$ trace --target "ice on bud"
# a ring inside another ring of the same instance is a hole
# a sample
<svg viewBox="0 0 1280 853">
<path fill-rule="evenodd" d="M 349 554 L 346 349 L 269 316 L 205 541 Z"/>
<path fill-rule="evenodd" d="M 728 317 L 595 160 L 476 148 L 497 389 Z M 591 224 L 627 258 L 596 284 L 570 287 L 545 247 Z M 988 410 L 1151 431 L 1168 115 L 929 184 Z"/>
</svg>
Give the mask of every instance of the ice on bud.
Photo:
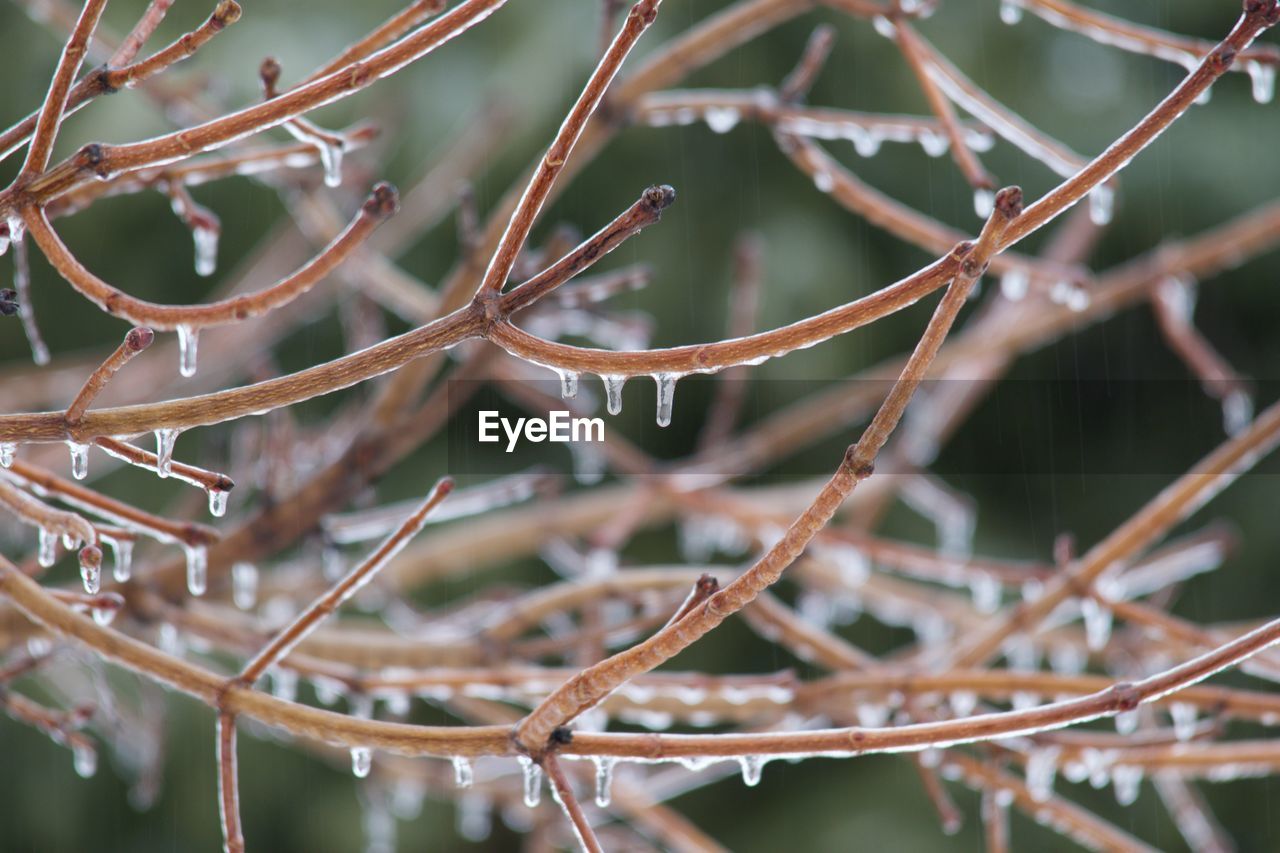
<svg viewBox="0 0 1280 853">
<path fill-rule="evenodd" d="M 192 596 L 201 596 L 205 593 L 207 586 L 207 548 L 203 545 L 184 545 L 186 556 L 186 573 L 188 590 Z"/>
<path fill-rule="evenodd" d="M 463 756 L 454 756 L 452 759 L 456 787 L 462 789 L 471 788 L 474 778 L 473 769 L 470 760 Z"/>
<path fill-rule="evenodd" d="M 357 778 L 362 779 L 367 777 L 370 773 L 372 760 L 372 754 L 371 750 L 365 747 L 352 747 L 350 751 L 353 775 Z"/>
<path fill-rule="evenodd" d="M 176 328 L 179 344 L 179 372 L 184 377 L 189 378 L 195 375 L 197 366 L 198 329 L 188 325 L 180 325 Z"/>
<path fill-rule="evenodd" d="M 600 376 L 605 387 L 607 412 L 611 415 L 618 415 L 622 410 L 622 390 L 626 380 L 625 376 L 609 375 Z"/>
<path fill-rule="evenodd" d="M 179 431 L 174 429 L 157 429 L 155 433 L 156 441 L 157 475 L 162 478 L 167 478 L 171 472 L 172 457 Z"/>
<path fill-rule="evenodd" d="M 657 387 L 657 407 L 656 421 L 659 427 L 665 427 L 671 424 L 675 383 L 675 378 L 669 374 L 658 374 L 653 377 Z"/>
<path fill-rule="evenodd" d="M 70 452 L 71 470 L 73 477 L 78 480 L 82 480 L 86 478 L 88 473 L 88 445 L 72 442 L 68 442 L 68 447 Z"/>
</svg>

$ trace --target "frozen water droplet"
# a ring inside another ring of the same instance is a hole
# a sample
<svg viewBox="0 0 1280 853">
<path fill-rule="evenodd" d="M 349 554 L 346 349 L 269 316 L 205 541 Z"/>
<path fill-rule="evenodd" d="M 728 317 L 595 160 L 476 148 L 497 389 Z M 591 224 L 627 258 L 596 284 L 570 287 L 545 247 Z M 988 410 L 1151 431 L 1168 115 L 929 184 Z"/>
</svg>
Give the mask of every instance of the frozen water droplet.
<svg viewBox="0 0 1280 853">
<path fill-rule="evenodd" d="M 999 13 L 1002 22 L 1008 25 L 1016 25 L 1022 20 L 1023 14 L 1023 8 L 1020 0 L 1001 0 Z"/>
<path fill-rule="evenodd" d="M 51 567 L 57 561 L 57 532 L 40 527 L 38 539 L 38 564 L 44 568 Z"/>
<path fill-rule="evenodd" d="M 1121 735 L 1131 735 L 1136 731 L 1139 723 L 1139 716 L 1137 710 L 1130 710 L 1117 713 L 1114 720 L 1117 733 Z"/>
<path fill-rule="evenodd" d="M 576 397 L 577 393 L 579 376 L 576 372 L 563 370 L 556 370 L 560 379 L 561 391 L 561 395 L 563 399 L 571 399 Z"/>
<path fill-rule="evenodd" d="M 739 123 L 740 117 L 738 110 L 730 107 L 711 107 L 706 110 L 704 118 L 708 126 L 713 132 L 721 134 L 727 133 Z"/>
<path fill-rule="evenodd" d="M 0 467 L 7 468 L 11 467 L 15 457 L 17 444 L 10 442 L 0 442 Z"/>
<path fill-rule="evenodd" d="M 1175 737 L 1180 741 L 1188 741 L 1195 735 L 1197 720 L 1197 709 L 1194 704 L 1179 702 L 1173 702 L 1169 707 L 1169 714 L 1173 725 Z"/>
<path fill-rule="evenodd" d="M 744 784 L 750 787 L 756 786 L 760 781 L 765 760 L 762 756 L 752 755 L 739 757 L 739 762 L 741 769 Z"/>
<path fill-rule="evenodd" d="M 179 343 L 179 371 L 182 376 L 189 378 L 195 375 L 197 366 L 198 330 L 188 325 L 180 325 L 176 327 Z"/>
<path fill-rule="evenodd" d="M 101 568 L 100 563 L 96 564 L 92 562 L 82 562 L 80 568 L 83 586 L 86 593 L 90 595 L 95 595 L 99 593 L 101 586 Z"/>
<path fill-rule="evenodd" d="M 1260 104 L 1266 104 L 1271 102 L 1274 97 L 1276 72 L 1276 65 L 1255 61 L 1248 61 L 1245 67 L 1251 81 L 1253 99 Z"/>
<path fill-rule="evenodd" d="M 1102 226 L 1109 224 L 1112 218 L 1114 210 L 1114 190 L 1105 184 L 1100 184 L 1091 190 L 1088 197 L 1090 218 L 1095 225 Z"/>
<path fill-rule="evenodd" d="M 327 187 L 339 187 L 342 182 L 343 148 L 341 144 L 329 144 L 313 139 L 316 143 L 324 174 L 324 181 Z"/>
<path fill-rule="evenodd" d="M 658 374 L 653 377 L 657 386 L 657 409 L 656 422 L 661 427 L 666 427 L 671 423 L 674 391 L 676 378 L 669 374 Z"/>
<path fill-rule="evenodd" d="M 1081 600 L 1081 609 L 1084 622 L 1086 637 L 1086 644 L 1091 651 L 1097 651 L 1106 646 L 1109 640 L 1112 626 L 1112 614 L 1110 608 L 1099 604 L 1095 599 L 1086 597 Z"/>
<path fill-rule="evenodd" d="M 357 778 L 362 779 L 367 777 L 370 773 L 372 760 L 372 753 L 370 749 L 363 747 L 352 747 L 350 751 L 353 775 Z"/>
<path fill-rule="evenodd" d="M 257 597 L 258 573 L 255 566 L 246 562 L 238 562 L 233 565 L 232 572 L 232 591 L 233 601 L 236 607 L 242 610 L 250 610 L 255 606 Z"/>
<path fill-rule="evenodd" d="M 70 452 L 71 466 L 71 471 L 74 478 L 81 481 L 87 477 L 88 469 L 88 446 L 83 444 L 72 442 L 68 442 L 68 447 Z"/>
<path fill-rule="evenodd" d="M 595 781 L 595 803 L 602 808 L 608 807 L 611 802 L 611 790 L 613 774 L 617 759 L 609 756 L 597 756 L 592 758 L 596 768 Z"/>
<path fill-rule="evenodd" d="M 166 478 L 170 475 L 172 456 L 179 431 L 174 429 L 160 429 L 155 431 L 157 463 L 157 473 L 159 477 Z"/>
<path fill-rule="evenodd" d="M 210 514 L 215 517 L 221 517 L 225 515 L 229 493 L 223 489 L 214 488 L 208 490 L 208 502 Z"/>
<path fill-rule="evenodd" d="M 1029 276 L 1024 271 L 1013 269 L 1005 273 L 1000 280 L 1000 287 L 1002 295 L 1010 301 L 1019 301 L 1026 296 L 1029 285 Z"/>
<path fill-rule="evenodd" d="M 523 800 L 525 805 L 530 808 L 536 808 L 540 801 L 542 771 L 541 767 L 525 756 L 518 756 L 517 760 L 522 768 L 523 778 Z"/>
<path fill-rule="evenodd" d="M 884 136 L 872 129 L 859 127 L 850 131 L 849 138 L 853 145 L 856 153 L 861 157 L 868 158 L 875 156 L 880 149 Z M 824 188 L 820 187 L 824 192 L 830 190 L 831 186 Z"/>
<path fill-rule="evenodd" d="M 90 611 L 95 622 L 103 627 L 107 627 L 113 622 L 115 617 L 118 612 L 118 608 L 110 607 L 95 607 Z"/>
<path fill-rule="evenodd" d="M 97 752 L 93 747 L 78 745 L 73 748 L 73 763 L 75 771 L 81 778 L 89 779 L 95 775 L 97 768 Z"/>
<path fill-rule="evenodd" d="M 122 539 L 118 540 L 109 540 L 113 553 L 114 563 L 113 576 L 116 581 L 122 583 L 127 582 L 131 576 L 131 563 L 134 544 L 132 540 Z"/>
<path fill-rule="evenodd" d="M 986 219 L 991 215 L 994 209 L 994 204 L 995 196 L 992 190 L 984 188 L 978 188 L 974 190 L 974 209 L 976 214 L 979 218 Z"/>
<path fill-rule="evenodd" d="M 622 410 L 622 390 L 626 380 L 625 376 L 605 375 L 600 377 L 605 387 L 607 412 L 611 415 L 618 415 Z"/>
<path fill-rule="evenodd" d="M 185 545 L 187 583 L 189 592 L 194 596 L 201 596 L 205 593 L 207 586 L 207 548 L 202 545 Z"/>
<path fill-rule="evenodd" d="M 212 276 L 216 269 L 219 237 L 219 229 L 200 226 L 192 228 L 192 234 L 194 245 L 194 266 L 196 274 L 202 277 Z"/>
<path fill-rule="evenodd" d="M 813 179 L 815 187 L 821 192 L 826 193 L 830 192 L 834 187 L 835 181 L 833 176 L 828 171 L 819 171 L 814 174 Z"/>
<path fill-rule="evenodd" d="M 470 760 L 463 756 L 454 756 L 452 759 L 456 787 L 463 789 L 472 787 L 474 777 L 473 770 Z"/>
<path fill-rule="evenodd" d="M 1212 86 L 1204 89 L 1195 99 L 1194 103 L 1197 105 L 1205 105 L 1210 102 L 1212 93 Z"/>
</svg>

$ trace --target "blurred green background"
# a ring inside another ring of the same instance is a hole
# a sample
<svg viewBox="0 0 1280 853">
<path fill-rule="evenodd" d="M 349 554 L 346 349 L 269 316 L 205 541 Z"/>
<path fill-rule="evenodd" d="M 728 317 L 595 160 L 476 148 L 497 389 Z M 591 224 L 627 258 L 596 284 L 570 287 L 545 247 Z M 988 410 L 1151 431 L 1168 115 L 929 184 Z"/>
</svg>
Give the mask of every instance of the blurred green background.
<svg viewBox="0 0 1280 853">
<path fill-rule="evenodd" d="M 767 130 L 745 122 L 722 136 L 702 126 L 628 129 L 543 213 L 534 243 L 563 221 L 589 232 L 626 207 L 648 183 L 671 183 L 680 196 L 658 225 L 626 244 L 602 269 L 645 260 L 657 271 L 652 285 L 617 302 L 653 315 L 656 346 L 711 340 L 723 336 L 732 243 L 747 228 L 762 234 L 767 268 L 761 316 L 768 327 L 798 319 L 882 287 L 931 259 L 837 207 L 778 153 Z M 949 481 L 978 501 L 977 552 L 1046 560 L 1054 534 L 1072 530 L 1083 547 L 1095 542 L 1220 441 L 1220 412 L 1186 381 L 1186 370 L 1161 341 L 1149 311 L 1137 307 L 1021 360 L 1013 380 L 1116 384 L 1113 394 L 1036 404 L 1005 433 L 1010 412 L 984 406 L 942 457 Z M 513 0 L 481 26 L 390 80 L 312 116 L 330 128 L 372 116 L 388 129 L 380 160 L 353 155 L 373 175 L 406 186 L 480 107 L 499 99 L 518 116 L 501 155 L 475 182 L 479 208 L 486 213 L 550 137 L 594 62 L 600 4 L 594 0 Z M 186 699 L 174 698 L 163 790 L 148 812 L 136 812 L 109 761 L 91 781 L 77 778 L 66 750 L 0 717 L 0 850 L 214 850 L 218 842 L 211 714 Z M 920 30 L 967 74 L 1036 125 L 1087 155 L 1097 152 L 1142 116 L 1182 75 L 1177 66 L 1103 47 L 1029 16 L 1015 28 L 1000 24 L 995 0 L 948 0 Z M 674 800 L 675 806 L 731 849 L 980 849 L 975 796 L 953 789 L 971 817 L 958 837 L 944 837 L 908 761 L 878 757 L 846 762 L 771 763 L 754 789 L 733 778 Z M 1115 220 L 1090 264 L 1100 270 L 1273 199 L 1280 184 L 1277 107 L 1253 103 L 1245 76 L 1233 73 L 1125 171 Z M 275 191 L 236 177 L 194 190 L 224 223 L 219 275 L 207 280 L 193 274 L 189 238 L 158 192 L 115 199 L 58 223 L 59 231 L 88 267 L 137 296 L 165 302 L 198 302 L 286 213 Z M 256 100 L 259 59 L 277 56 L 292 82 L 397 9 L 395 1 L 244 0 L 244 18 L 174 74 L 201 80 L 233 106 Z M 835 53 L 809 99 L 815 105 L 924 114 L 927 106 L 898 54 L 867 25 L 822 9 L 790 22 L 695 74 L 686 85 L 743 88 L 774 84 L 789 71 L 814 24 L 830 21 L 839 29 Z M 279 743 L 245 735 L 240 748 L 244 819 L 252 850 L 352 850 L 362 843 L 357 787 L 348 770 Z M 1268 617 L 1280 610 L 1275 524 L 1276 466 L 1273 461 L 1232 488 L 1190 522 L 1227 517 L 1243 532 L 1242 546 L 1222 570 L 1188 583 L 1174 610 L 1201 621 Z M 1234 365 L 1259 383 L 1259 409 L 1274 400 L 1280 347 L 1274 252 L 1203 283 L 1196 323 Z M 747 420 L 912 345 L 933 304 L 927 301 L 887 320 L 759 367 L 753 376 L 774 380 L 753 396 Z M 914 145 L 888 145 L 868 160 L 838 142 L 829 149 L 871 184 L 947 223 L 976 232 L 971 193 L 948 158 L 928 158 Z M 39 105 L 60 48 L 57 37 L 8 0 L 0 4 L 0 47 L 9 70 L 0 91 L 0 124 L 15 120 Z M 114 346 L 125 327 L 74 294 L 33 251 L 35 311 L 55 356 Z M 664 433 L 652 427 L 652 385 L 631 382 L 623 415 L 609 423 L 661 457 L 679 457 L 693 446 L 709 380 L 687 380 L 676 393 L 676 424 Z M 90 140 L 130 142 L 170 127 L 141 94 L 124 92 L 87 107 L 65 123 L 56 157 Z M 1092 1 L 1089 6 L 1178 32 L 1217 39 L 1239 14 L 1236 0 Z M 1210 801 L 1243 850 L 1275 850 L 1272 781 L 1263 779 L 1208 786 Z M 801 665 L 731 622 L 673 665 L 722 672 L 767 671 Z M 1161 848 L 1184 849 L 1149 785 L 1134 806 L 1120 809 L 1109 792 L 1059 781 L 1059 790 Z M 401 850 L 511 850 L 519 838 L 499 823 L 485 844 L 459 841 L 450 805 L 429 803 L 421 816 L 400 826 Z M 341 353 L 339 326 L 330 316 L 284 341 L 277 355 L 283 369 L 298 369 Z M 400 261 L 427 283 L 440 280 L 457 256 L 454 230 L 448 222 L 421 238 Z M 448 453 L 441 438 L 378 484 L 383 499 L 412 496 L 442 472 Z M 728 4 L 722 0 L 668 0 L 628 67 L 673 35 Z M 982 158 L 1002 184 L 1019 183 L 1033 200 L 1056 182 L 1051 172 L 1003 143 Z M 101 482 L 104 489 L 157 509 L 182 494 L 181 487 L 122 471 Z M 769 472 L 773 478 L 823 472 L 835 463 L 851 434 L 822 444 Z M 225 467 L 225 433 L 209 428 L 183 438 L 187 456 Z M 212 4 L 180 0 L 152 44 L 159 45 L 202 21 Z M 0 322 L 0 369 L 26 369 L 27 347 L 15 321 Z M 1071 849 L 1071 845 L 1015 814 L 1015 849 Z M 881 652 L 906 637 L 865 617 L 848 636 Z M 643 537 L 625 556 L 629 563 L 670 560 L 674 536 Z M 909 513 L 894 512 L 887 533 L 929 542 L 932 531 Z M 104 18 L 114 33 L 127 31 L 145 3 L 115 0 Z M 1126 404 L 1128 381 L 1169 384 L 1140 414 Z M 451 579 L 430 593 L 433 602 L 478 591 L 493 576 Z M 503 572 L 502 578 L 545 583 L 550 570 L 532 561 Z M 1029 446 L 1044 453 L 1020 470 L 1008 460 Z M 325 401 L 301 408 L 304 419 L 329 410 Z M 1124 464 L 1080 464 L 1102 452 Z M 20 157 L 0 166 L 7 183 Z M 252 506 L 234 496 L 232 514 Z M 221 356 L 202 349 L 204 365 Z"/>
</svg>

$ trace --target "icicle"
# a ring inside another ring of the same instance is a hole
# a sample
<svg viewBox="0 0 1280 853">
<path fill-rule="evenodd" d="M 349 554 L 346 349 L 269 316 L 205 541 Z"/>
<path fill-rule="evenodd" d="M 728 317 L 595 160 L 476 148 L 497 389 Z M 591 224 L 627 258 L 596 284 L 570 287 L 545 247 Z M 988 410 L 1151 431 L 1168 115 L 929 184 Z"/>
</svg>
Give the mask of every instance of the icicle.
<svg viewBox="0 0 1280 853">
<path fill-rule="evenodd" d="M 257 600 L 258 573 L 256 567 L 246 562 L 238 562 L 233 565 L 232 572 L 232 595 L 235 606 L 242 610 L 249 610 L 253 608 Z"/>
<path fill-rule="evenodd" d="M 207 586 L 207 548 L 203 545 L 183 545 L 186 553 L 187 575 L 187 584 L 189 592 L 194 596 L 201 596 L 205 593 Z"/>
<path fill-rule="evenodd" d="M 1254 408 L 1252 396 L 1248 392 L 1239 390 L 1232 392 L 1222 399 L 1224 429 L 1229 436 L 1236 436 L 1246 428 L 1253 419 Z"/>
<path fill-rule="evenodd" d="M 1095 225 L 1102 226 L 1109 224 L 1113 216 L 1114 204 L 1114 190 L 1105 184 L 1099 184 L 1089 192 L 1089 211 L 1091 220 Z"/>
<path fill-rule="evenodd" d="M 1181 702 L 1175 702 L 1170 704 L 1168 711 L 1172 722 L 1176 739 L 1180 741 L 1188 741 L 1195 735 L 1197 722 L 1197 709 L 1195 705 Z"/>
<path fill-rule="evenodd" d="M 1245 68 L 1251 80 L 1252 86 L 1252 94 L 1255 101 L 1260 104 L 1268 104 L 1274 99 L 1276 67 L 1271 64 L 1252 60 L 1245 63 Z"/>
<path fill-rule="evenodd" d="M 1031 797 L 1038 802 L 1045 802 L 1052 794 L 1060 748 L 1055 746 L 1034 748 L 1028 755 L 1025 768 L 1026 783 Z"/>
<path fill-rule="evenodd" d="M 1114 768 L 1112 772 L 1112 783 L 1117 801 L 1121 806 L 1128 806 L 1133 804 L 1138 796 L 1143 776 L 1143 769 L 1135 766 L 1122 765 Z"/>
<path fill-rule="evenodd" d="M 859 128 L 854 132 L 850 133 L 849 137 L 853 144 L 856 152 L 860 157 L 869 158 L 875 156 L 880 149 L 883 138 L 878 132 L 868 128 Z M 825 192 L 830 190 L 833 186 L 820 187 Z"/>
<path fill-rule="evenodd" d="M 172 456 L 177 438 L 181 431 L 174 429 L 160 429 L 155 431 L 157 463 L 157 473 L 159 477 L 166 478 L 170 475 Z"/>
<path fill-rule="evenodd" d="M 475 843 L 483 842 L 490 837 L 492 826 L 492 805 L 490 799 L 483 794 L 473 793 L 460 797 L 457 802 L 456 825 L 459 836 L 468 841 Z"/>
<path fill-rule="evenodd" d="M 1137 710 L 1131 710 L 1118 713 L 1114 719 L 1115 727 L 1118 734 L 1127 736 L 1133 734 L 1137 729 L 1139 722 L 1139 716 Z"/>
<path fill-rule="evenodd" d="M 618 415 L 622 410 L 622 390 L 626 380 L 625 376 L 609 375 L 602 375 L 601 377 L 606 392 L 607 410 L 610 415 Z"/>
<path fill-rule="evenodd" d="M 67 442 L 70 453 L 71 465 L 71 471 L 74 478 L 81 481 L 87 477 L 88 469 L 88 446 L 74 442 Z"/>
<path fill-rule="evenodd" d="M 1091 651 L 1097 651 L 1106 646 L 1109 640 L 1112 626 L 1112 614 L 1110 608 L 1102 605 L 1092 598 L 1083 598 L 1080 603 L 1084 622 L 1086 637 L 1086 644 Z"/>
<path fill-rule="evenodd" d="M 369 774 L 371 769 L 372 753 L 370 749 L 365 747 L 352 747 L 350 751 L 353 775 L 359 779 L 366 778 Z"/>
<path fill-rule="evenodd" d="M 597 756 L 592 758 L 596 768 L 595 779 L 595 804 L 603 809 L 611 804 L 611 788 L 614 768 L 618 759 L 608 756 Z"/>
<path fill-rule="evenodd" d="M 733 129 L 740 121 L 740 115 L 737 109 L 729 107 L 711 107 L 705 110 L 704 118 L 709 128 L 714 132 L 720 134 L 726 133 Z"/>
<path fill-rule="evenodd" d="M 523 802 L 529 808 L 536 808 L 540 802 L 542 768 L 526 756 L 518 756 L 517 759 L 522 769 L 523 777 Z"/>
<path fill-rule="evenodd" d="M 38 564 L 44 568 L 51 567 L 57 561 L 57 534 L 53 531 L 41 527 L 39 531 Z"/>
<path fill-rule="evenodd" d="M 657 386 L 657 408 L 656 421 L 659 427 L 666 427 L 671 423 L 674 391 L 676 378 L 669 374 L 657 374 L 653 377 Z"/>
<path fill-rule="evenodd" d="M 998 579 L 986 572 L 977 571 L 970 576 L 969 585 L 974 607 L 979 613 L 986 614 L 994 613 L 999 607 L 1001 600 L 1002 588 Z"/>
<path fill-rule="evenodd" d="M 465 789 L 472 787 L 474 778 L 473 769 L 470 760 L 463 756 L 454 756 L 452 759 L 456 788 Z"/>
<path fill-rule="evenodd" d="M 824 170 L 816 172 L 813 177 L 815 188 L 824 193 L 829 193 L 834 187 L 835 182 L 833 176 L 828 172 Z"/>
<path fill-rule="evenodd" d="M 557 369 L 557 373 L 560 379 L 561 395 L 563 399 L 571 399 L 576 397 L 577 393 L 579 376 L 576 372 Z"/>
<path fill-rule="evenodd" d="M 97 768 L 97 751 L 91 746 L 78 745 L 73 747 L 73 763 L 75 771 L 81 778 L 89 779 L 95 775 Z"/>
<path fill-rule="evenodd" d="M 342 182 L 343 148 L 341 144 L 329 144 L 322 141 L 318 138 L 312 138 L 311 141 L 316 145 L 324 173 L 324 181 L 327 187 L 340 187 Z"/>
<path fill-rule="evenodd" d="M 982 219 L 989 218 L 994 209 L 995 196 L 992 190 L 984 188 L 979 188 L 974 190 L 974 209 L 977 216 Z"/>
<path fill-rule="evenodd" d="M 755 787 L 760 781 L 763 767 L 765 763 L 765 758 L 757 755 L 747 755 L 739 758 L 743 781 L 748 787 Z"/>
<path fill-rule="evenodd" d="M 212 488 L 208 490 L 208 502 L 210 514 L 215 517 L 221 517 L 225 515 L 228 497 L 228 492 L 222 489 L 216 488 Z"/>
<path fill-rule="evenodd" d="M 216 269 L 219 237 L 219 229 L 200 226 L 192 227 L 192 235 L 194 243 L 194 266 L 196 274 L 202 277 L 207 277 L 213 275 Z"/>
<path fill-rule="evenodd" d="M 195 375 L 197 366 L 198 330 L 188 325 L 178 325 L 176 329 L 179 342 L 179 371 L 182 376 L 189 378 Z"/>
<path fill-rule="evenodd" d="M 999 13 L 1001 21 L 1008 25 L 1016 25 L 1022 20 L 1023 14 L 1023 8 L 1020 0 L 1001 0 Z"/>
<path fill-rule="evenodd" d="M 114 565 L 113 576 L 116 581 L 122 583 L 127 582 L 131 576 L 131 566 L 133 547 L 133 540 L 121 539 L 119 540 L 108 540 L 113 552 Z"/>
<path fill-rule="evenodd" d="M 0 442 L 0 467 L 7 468 L 11 467 L 15 457 L 17 445 L 11 442 Z"/>
</svg>

